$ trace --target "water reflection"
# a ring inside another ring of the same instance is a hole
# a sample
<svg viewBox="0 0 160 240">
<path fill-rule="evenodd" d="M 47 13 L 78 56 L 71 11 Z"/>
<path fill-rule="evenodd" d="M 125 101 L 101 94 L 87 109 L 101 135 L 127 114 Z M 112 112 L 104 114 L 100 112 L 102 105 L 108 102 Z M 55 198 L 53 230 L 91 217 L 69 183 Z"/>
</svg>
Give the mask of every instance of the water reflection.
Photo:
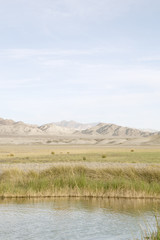
<svg viewBox="0 0 160 240">
<path fill-rule="evenodd" d="M 72 198 L 64 198 L 60 197 L 61 198 L 9 198 L 1 199 L 0 197 L 0 205 L 9 204 L 31 204 L 31 205 L 35 204 L 35 205 L 39 204 L 44 205 L 42 204 L 61 210 L 69 209 L 76 208 L 81 208 L 86 209 L 89 211 L 95 211 L 100 208 L 101 209 L 108 209 L 115 212 L 123 212 L 130 213 L 151 211 L 156 209 L 160 210 L 160 200 L 148 199 L 149 200 L 141 199 L 126 199 L 120 198 L 122 199 L 106 198 L 82 198 L 78 197 Z"/>
<path fill-rule="evenodd" d="M 134 239 L 140 236 L 141 232 L 140 225 L 144 225 L 144 219 L 154 224 L 153 212 L 152 211 L 156 209 L 160 211 L 160 201 L 148 200 L 105 199 L 85 198 L 41 198 L 27 199 L 24 198 L 20 199 L 0 199 L 0 239 L 13 240 L 17 239 L 26 240 L 30 239 L 37 240 L 48 240 L 52 239 L 63 240 L 78 240 L 82 239 L 84 240 L 119 239 L 117 240 Z"/>
</svg>

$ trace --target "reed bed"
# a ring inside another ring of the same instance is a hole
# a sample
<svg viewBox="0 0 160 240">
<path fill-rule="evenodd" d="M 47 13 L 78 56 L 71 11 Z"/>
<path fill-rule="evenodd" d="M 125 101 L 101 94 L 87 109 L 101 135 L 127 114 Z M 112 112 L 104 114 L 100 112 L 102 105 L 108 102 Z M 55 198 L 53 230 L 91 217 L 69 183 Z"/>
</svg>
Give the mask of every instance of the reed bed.
<svg viewBox="0 0 160 240">
<path fill-rule="evenodd" d="M 88 197 L 114 197 L 137 198 L 160 198 L 160 169 L 151 167 L 141 168 L 125 167 L 127 168 L 113 167 L 94 169 L 82 166 L 78 166 L 70 167 L 61 166 L 59 167 L 53 167 L 39 172 L 35 171 L 31 171 L 27 172 L 16 169 L 9 170 L 4 172 L 0 175 L 0 197 L 42 197 L 65 196 L 79 197 L 83 196 Z"/>
</svg>

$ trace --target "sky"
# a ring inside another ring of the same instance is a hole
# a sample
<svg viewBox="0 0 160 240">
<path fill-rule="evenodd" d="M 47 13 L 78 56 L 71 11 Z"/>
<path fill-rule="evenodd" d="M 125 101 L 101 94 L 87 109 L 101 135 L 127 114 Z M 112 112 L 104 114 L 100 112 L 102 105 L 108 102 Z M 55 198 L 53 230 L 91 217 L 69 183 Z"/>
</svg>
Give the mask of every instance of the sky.
<svg viewBox="0 0 160 240">
<path fill-rule="evenodd" d="M 159 29 L 160 21 L 160 0 L 154 0 L 31 0 L 0 0 L 0 117 L 29 123 L 40 124 L 63 120 L 73 120 L 81 122 L 103 122 L 138 128 L 148 128 L 160 130 L 160 33 Z"/>
</svg>

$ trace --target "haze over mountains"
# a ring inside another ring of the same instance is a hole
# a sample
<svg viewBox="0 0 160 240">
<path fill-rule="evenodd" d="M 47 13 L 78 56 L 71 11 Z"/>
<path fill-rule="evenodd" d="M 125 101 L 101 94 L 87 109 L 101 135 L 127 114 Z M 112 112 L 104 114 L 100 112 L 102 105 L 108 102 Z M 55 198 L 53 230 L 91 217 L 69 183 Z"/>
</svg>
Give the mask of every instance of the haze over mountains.
<svg viewBox="0 0 160 240">
<path fill-rule="evenodd" d="M 86 123 L 81 123 L 70 120 L 72 121 L 69 121 L 64 120 L 59 122 L 54 122 L 55 125 L 62 127 L 69 128 L 77 130 L 84 130 L 92 127 L 97 125 L 99 123 L 88 123 L 84 124 Z"/>
<path fill-rule="evenodd" d="M 52 123 L 45 124 L 40 126 L 36 125 L 28 124 L 25 123 L 20 121 L 16 122 L 15 121 L 6 119 L 0 118 L 0 135 L 3 136 L 44 136 L 49 135 L 62 136 L 71 135 L 75 136 L 77 135 L 82 136 L 86 135 L 87 136 L 94 136 L 115 137 L 146 137 L 160 134 L 160 132 L 143 131 L 138 129 L 131 128 L 119 126 L 114 124 L 101 123 L 95 124 L 97 123 L 90 123 L 86 124 L 80 123 L 73 121 L 64 121 Z"/>
</svg>

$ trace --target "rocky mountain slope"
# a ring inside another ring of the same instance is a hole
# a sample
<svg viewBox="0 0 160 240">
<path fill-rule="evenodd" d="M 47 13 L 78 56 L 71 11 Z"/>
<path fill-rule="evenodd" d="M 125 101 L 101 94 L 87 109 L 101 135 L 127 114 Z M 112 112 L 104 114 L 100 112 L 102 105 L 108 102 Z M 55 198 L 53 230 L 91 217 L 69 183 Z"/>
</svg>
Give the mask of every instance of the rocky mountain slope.
<svg viewBox="0 0 160 240">
<path fill-rule="evenodd" d="M 41 126 L 37 127 L 42 131 L 43 134 L 50 135 L 52 134 L 57 135 L 64 135 L 69 134 L 69 135 L 73 133 L 76 130 L 68 128 L 55 125 L 54 123 L 48 123 L 50 124 L 45 124 Z"/>
<path fill-rule="evenodd" d="M 142 130 L 132 128 L 124 127 L 113 124 L 112 124 L 101 123 L 91 128 L 84 130 L 81 131 L 82 134 L 93 135 L 91 136 L 97 135 L 101 135 L 107 137 L 145 137 L 154 135 L 156 133 L 141 131 Z"/>
<path fill-rule="evenodd" d="M 7 120 L 0 118 L 0 135 L 41 135 L 42 133 L 42 131 L 37 127 L 39 126 L 34 125 L 26 124 L 22 122 L 16 122 L 12 120 Z"/>
<path fill-rule="evenodd" d="M 26 135 L 30 136 L 35 135 L 39 136 L 48 135 L 64 135 L 73 133 L 76 130 L 72 130 L 70 129 L 57 126 L 56 125 L 51 123 L 40 126 L 36 125 L 26 124 L 22 122 L 16 122 L 12 120 L 4 119 L 0 118 L 0 135 L 6 136 L 21 136 Z"/>
</svg>

